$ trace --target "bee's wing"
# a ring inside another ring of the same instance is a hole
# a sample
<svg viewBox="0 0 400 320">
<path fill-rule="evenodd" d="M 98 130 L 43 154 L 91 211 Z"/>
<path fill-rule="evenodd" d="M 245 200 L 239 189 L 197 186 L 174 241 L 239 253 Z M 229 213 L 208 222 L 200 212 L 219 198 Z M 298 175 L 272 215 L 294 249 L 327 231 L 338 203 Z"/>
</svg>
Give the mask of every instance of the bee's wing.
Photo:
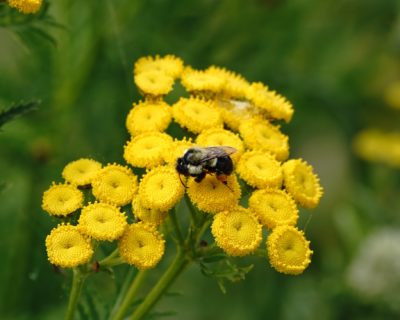
<svg viewBox="0 0 400 320">
<path fill-rule="evenodd" d="M 212 159 L 220 157 L 227 156 L 236 152 L 238 151 L 235 148 L 227 146 L 211 146 L 213 147 L 208 147 L 202 148 L 204 155 L 202 158 L 201 162 L 204 162 L 209 160 Z"/>
</svg>

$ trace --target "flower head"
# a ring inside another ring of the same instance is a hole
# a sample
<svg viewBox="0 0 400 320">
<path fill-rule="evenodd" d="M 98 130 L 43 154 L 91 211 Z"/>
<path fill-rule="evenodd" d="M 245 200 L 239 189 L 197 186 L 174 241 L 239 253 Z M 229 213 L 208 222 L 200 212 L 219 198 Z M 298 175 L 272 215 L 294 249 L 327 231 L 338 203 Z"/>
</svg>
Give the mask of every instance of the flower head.
<svg viewBox="0 0 400 320">
<path fill-rule="evenodd" d="M 242 122 L 239 128 L 240 134 L 244 141 L 247 146 L 252 149 L 256 149 L 266 151 L 274 154 L 277 160 L 282 161 L 286 160 L 289 154 L 288 137 L 280 132 L 278 127 L 274 126 L 267 121 L 259 118 L 254 118 Z"/>
<path fill-rule="evenodd" d="M 203 71 L 199 70 L 195 70 L 191 68 L 186 68 L 183 73 L 181 77 L 181 81 L 183 86 L 185 87 L 187 91 L 196 93 L 197 92 L 202 92 L 206 91 L 215 93 L 221 91 L 222 87 L 224 84 L 225 79 L 214 72 L 208 72 L 208 70 Z"/>
<path fill-rule="evenodd" d="M 305 239 L 303 232 L 292 226 L 285 226 L 279 226 L 273 229 L 267 240 L 267 251 L 271 265 L 278 271 L 283 273 L 295 275 L 300 274 L 305 270 L 311 261 L 310 258 L 313 252 L 310 250 L 309 245 L 310 242 Z"/>
<path fill-rule="evenodd" d="M 97 174 L 92 184 L 93 188 L 92 192 L 95 197 L 102 202 L 113 204 L 117 206 L 122 206 L 127 204 L 132 201 L 133 196 L 137 189 L 137 178 L 129 168 L 115 164 L 109 164 L 101 169 Z"/>
<path fill-rule="evenodd" d="M 220 112 L 217 108 L 213 102 L 204 100 L 197 98 L 181 98 L 178 102 L 173 105 L 173 116 L 176 122 L 177 122 L 182 126 L 195 133 L 199 133 L 204 130 L 211 128 L 219 127 L 222 128 L 222 118 Z"/>
<path fill-rule="evenodd" d="M 40 9 L 42 4 L 42 0 L 8 0 L 8 5 L 16 9 L 22 13 L 27 14 L 32 14 L 38 12 Z"/>
<path fill-rule="evenodd" d="M 280 164 L 272 155 L 267 152 L 254 150 L 252 151 L 248 151 L 243 154 L 237 166 L 237 171 L 242 178 L 250 185 L 257 188 L 261 188 L 274 187 L 279 188 L 282 183 L 282 170 Z"/>
<path fill-rule="evenodd" d="M 211 66 L 206 70 L 208 74 L 212 74 L 217 76 L 223 80 L 222 92 L 222 97 L 226 99 L 242 99 L 246 97 L 246 93 L 250 85 L 247 80 L 246 80 L 241 76 L 231 71 L 226 70 L 226 69 L 214 66 Z"/>
<path fill-rule="evenodd" d="M 238 135 L 230 131 L 220 128 L 214 128 L 205 130 L 197 136 L 196 143 L 202 146 L 229 146 L 234 148 L 238 151 L 231 155 L 232 161 L 237 161 L 244 149 L 244 146 L 242 141 Z"/>
<path fill-rule="evenodd" d="M 322 188 L 319 182 L 319 178 L 315 175 L 311 166 L 301 159 L 291 159 L 282 165 L 284 176 L 284 184 L 287 191 L 294 199 L 297 202 L 302 206 L 306 208 L 315 208 L 318 204 L 323 193 Z"/>
<path fill-rule="evenodd" d="M 172 116 L 172 110 L 165 102 L 161 101 L 147 101 L 139 103 L 133 106 L 128 115 L 126 121 L 126 126 L 129 132 L 133 136 L 135 136 L 145 132 L 157 131 L 160 132 L 164 131 L 168 126 L 171 120 Z"/>
<path fill-rule="evenodd" d="M 165 241 L 157 231 L 153 225 L 142 222 L 139 222 L 128 226 L 125 232 L 119 241 L 119 250 L 122 257 L 130 264 L 134 265 L 139 269 L 149 269 L 154 267 L 160 260 L 164 254 L 165 246 Z"/>
<path fill-rule="evenodd" d="M 214 175 L 207 175 L 200 183 L 196 182 L 193 178 L 189 178 L 187 192 L 192 202 L 201 210 L 208 213 L 216 213 L 227 210 L 230 210 L 237 206 L 241 193 L 240 186 L 235 175 L 231 175 L 227 177 L 227 185 L 218 180 Z"/>
<path fill-rule="evenodd" d="M 288 122 L 291 120 L 293 113 L 293 108 L 292 104 L 283 97 L 274 91 L 270 91 L 267 86 L 259 82 L 251 84 L 247 91 L 247 97 L 254 105 L 267 111 L 270 117 L 277 119 L 282 119 Z"/>
<path fill-rule="evenodd" d="M 159 96 L 166 95 L 173 89 L 174 79 L 173 77 L 160 71 L 152 70 L 146 70 L 135 75 L 134 78 L 135 83 L 140 90 L 144 94 L 142 95 Z"/>
<path fill-rule="evenodd" d="M 142 205 L 146 208 L 164 211 L 168 211 L 178 203 L 182 197 L 185 191 L 177 172 L 172 166 L 161 166 L 151 170 L 145 174 L 140 182 L 139 189 L 139 197 Z"/>
<path fill-rule="evenodd" d="M 42 200 L 42 209 L 47 212 L 51 215 L 58 216 L 66 216 L 74 212 L 82 207 L 83 201 L 83 196 L 82 192 L 72 185 L 68 184 L 54 184 L 48 189 L 44 192 Z"/>
<path fill-rule="evenodd" d="M 267 228 L 271 229 L 281 225 L 296 225 L 299 215 L 297 207 L 294 200 L 284 190 L 267 188 L 268 189 L 258 190 L 254 191 L 249 200 L 249 208 L 253 210 L 262 224 Z"/>
<path fill-rule="evenodd" d="M 88 262 L 91 258 L 93 254 L 93 250 L 91 244 L 90 239 L 81 234 L 78 227 L 70 225 L 59 225 L 58 227 L 54 228 L 46 238 L 46 248 L 49 262 L 55 265 L 64 268 L 72 268 Z"/>
<path fill-rule="evenodd" d="M 191 147 L 195 146 L 195 144 L 189 139 L 183 138 L 185 139 L 179 140 L 174 140 L 167 150 L 164 152 L 163 157 L 166 163 L 173 165 L 175 165 L 177 161 L 178 158 L 183 156 L 184 152 Z"/>
<path fill-rule="evenodd" d="M 179 77 L 183 70 L 183 61 L 179 58 L 175 56 L 171 55 L 167 55 L 163 57 L 157 56 L 154 57 L 150 56 L 143 57 L 137 60 L 134 66 L 134 75 L 139 74 L 148 71 L 153 71 L 160 72 L 175 78 Z"/>
<path fill-rule="evenodd" d="M 123 233 L 127 225 L 126 216 L 120 212 L 119 208 L 110 204 L 104 203 L 94 203 L 88 205 L 82 209 L 79 219 L 79 228 L 82 233 L 96 240 L 105 240 L 112 241 L 118 239 Z"/>
<path fill-rule="evenodd" d="M 124 148 L 124 157 L 126 161 L 134 167 L 151 168 L 161 165 L 164 161 L 163 156 L 166 151 L 170 146 L 172 142 L 172 138 L 168 134 L 164 133 L 156 132 L 148 132 L 139 135 L 135 137 L 126 144 Z"/>
<path fill-rule="evenodd" d="M 163 223 L 168 214 L 168 211 L 161 211 L 156 209 L 150 208 L 146 208 L 142 205 L 139 197 L 136 197 L 132 202 L 132 206 L 133 212 L 136 217 L 142 221 L 155 225 L 159 225 Z"/>
<path fill-rule="evenodd" d="M 221 212 L 215 215 L 212 226 L 212 234 L 214 235 L 217 245 L 223 249 L 228 254 L 232 256 L 242 256 L 247 255 L 255 251 L 258 247 L 262 239 L 262 226 L 258 223 L 257 219 L 250 210 L 238 206 L 230 210 Z"/>
<path fill-rule="evenodd" d="M 62 175 L 66 181 L 70 183 L 75 185 L 80 186 L 90 185 L 93 179 L 102 166 L 102 164 L 94 160 L 82 158 L 78 160 L 71 162 L 65 166 L 62 172 Z"/>
</svg>

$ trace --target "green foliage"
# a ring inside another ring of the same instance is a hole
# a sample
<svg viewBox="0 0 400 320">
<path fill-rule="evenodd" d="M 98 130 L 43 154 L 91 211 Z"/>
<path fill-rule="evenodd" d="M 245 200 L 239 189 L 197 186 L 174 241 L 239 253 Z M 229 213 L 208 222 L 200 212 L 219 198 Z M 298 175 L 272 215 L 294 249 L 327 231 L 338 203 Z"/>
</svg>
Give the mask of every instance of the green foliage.
<svg viewBox="0 0 400 320">
<path fill-rule="evenodd" d="M 40 102 L 36 101 L 31 101 L 33 102 L 15 104 L 4 110 L 0 111 L 0 128 L 6 123 L 17 117 L 22 116 L 22 115 L 31 111 L 36 110 Z"/>
</svg>

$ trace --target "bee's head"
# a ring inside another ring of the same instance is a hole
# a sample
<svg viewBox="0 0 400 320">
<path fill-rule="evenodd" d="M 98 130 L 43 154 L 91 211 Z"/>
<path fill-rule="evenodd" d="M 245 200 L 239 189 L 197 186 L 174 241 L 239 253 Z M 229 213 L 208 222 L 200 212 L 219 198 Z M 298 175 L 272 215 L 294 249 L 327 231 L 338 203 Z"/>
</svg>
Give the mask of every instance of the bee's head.
<svg viewBox="0 0 400 320">
<path fill-rule="evenodd" d="M 176 168 L 177 172 L 184 175 L 185 176 L 189 176 L 188 168 L 186 163 L 183 157 L 179 157 L 181 158 L 178 158 L 176 164 Z"/>
</svg>

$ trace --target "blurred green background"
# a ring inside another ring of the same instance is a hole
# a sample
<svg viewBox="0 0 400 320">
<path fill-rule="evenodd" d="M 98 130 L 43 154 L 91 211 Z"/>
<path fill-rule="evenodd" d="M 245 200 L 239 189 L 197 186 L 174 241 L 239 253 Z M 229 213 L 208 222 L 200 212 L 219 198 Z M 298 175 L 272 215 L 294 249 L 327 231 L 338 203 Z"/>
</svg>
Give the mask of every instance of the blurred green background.
<svg viewBox="0 0 400 320">
<path fill-rule="evenodd" d="M 132 81 L 133 61 L 144 55 L 175 54 L 197 69 L 214 64 L 239 72 L 249 81 L 262 81 L 288 98 L 296 106 L 292 123 L 282 126 L 290 138 L 291 158 L 302 157 L 313 165 L 325 190 L 320 206 L 312 211 L 304 211 L 299 225 L 302 229 L 311 215 L 306 231 L 314 252 L 312 264 L 302 276 L 288 276 L 277 273 L 266 260 L 249 258 L 247 262 L 256 265 L 244 281 L 228 285 L 228 294 L 222 294 L 214 280 L 201 275 L 194 265 L 177 281 L 172 290 L 183 295 L 164 298 L 157 307 L 158 311 L 178 311 L 172 319 L 400 319 L 400 305 L 393 298 L 400 295 L 400 254 L 384 244 L 368 253 L 365 265 L 364 289 L 353 285 L 351 267 L 371 234 L 389 225 L 393 234 L 400 231 L 400 169 L 362 162 L 353 154 L 351 145 L 354 134 L 366 127 L 400 130 L 400 112 L 387 107 L 382 97 L 386 87 L 400 78 L 400 2 L 396 0 L 288 0 L 219 0 L 182 1 L 162 0 L 135 1 L 129 0 L 83 1 L 59 0 L 51 2 L 48 14 L 64 27 L 59 28 L 38 20 L 0 27 L 0 110 L 20 101 L 42 100 L 37 110 L 4 125 L 0 133 L 0 253 L 0 319 L 60 319 L 64 314 L 67 299 L 68 276 L 55 272 L 46 259 L 44 239 L 56 222 L 41 210 L 41 195 L 52 181 L 61 181 L 61 169 L 70 161 L 83 157 L 91 157 L 103 163 L 114 162 L 123 163 L 122 147 L 128 137 L 124 121 L 132 103 L 141 99 Z M 92 281 L 98 285 L 89 293 L 105 303 L 112 292 L 106 275 L 96 275 Z M 50 34 L 55 40 L 55 45 L 31 29 L 32 24 Z M 378 289 L 373 288 L 375 276 L 380 278 Z M 398 267 L 386 269 L 391 264 Z"/>
</svg>

